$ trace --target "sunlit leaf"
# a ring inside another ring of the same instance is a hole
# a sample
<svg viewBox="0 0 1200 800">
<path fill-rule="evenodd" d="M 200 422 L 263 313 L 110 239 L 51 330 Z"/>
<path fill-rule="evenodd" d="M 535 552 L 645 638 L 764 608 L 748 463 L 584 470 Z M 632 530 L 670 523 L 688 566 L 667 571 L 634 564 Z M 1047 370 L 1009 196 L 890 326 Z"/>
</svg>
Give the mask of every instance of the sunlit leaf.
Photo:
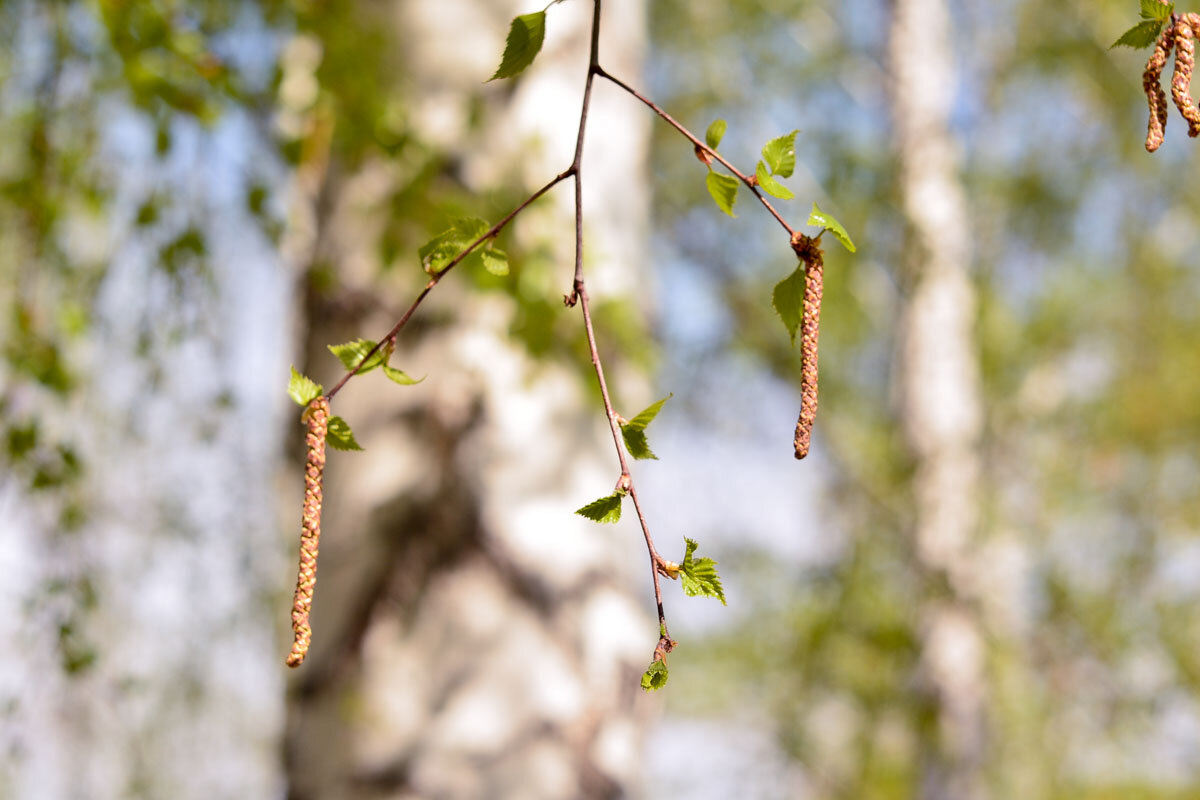
<svg viewBox="0 0 1200 800">
<path fill-rule="evenodd" d="M 693 559 L 693 554 L 699 544 L 694 540 L 685 538 L 686 551 L 684 559 L 680 566 L 680 577 L 685 594 L 689 596 L 706 596 L 718 599 L 725 605 L 726 601 L 723 589 L 716 568 L 717 562 L 710 558 Z"/>
<path fill-rule="evenodd" d="M 1173 14 L 1174 3 L 1165 4 L 1157 0 L 1140 0 L 1140 15 L 1143 20 L 1153 20 L 1164 22 Z"/>
<path fill-rule="evenodd" d="M 810 226 L 823 228 L 831 233 L 851 253 L 856 252 L 856 248 L 848 233 L 838 220 L 831 215 L 821 211 L 814 201 L 812 212 L 806 224 Z"/>
<path fill-rule="evenodd" d="M 757 163 L 756 170 L 756 176 L 758 184 L 764 191 L 773 196 L 785 200 L 794 198 L 794 193 L 785 186 L 780 183 L 768 173 L 766 166 L 762 160 Z"/>
<path fill-rule="evenodd" d="M 709 148 L 713 150 L 717 149 L 725 134 L 727 129 L 727 122 L 723 119 L 718 119 L 711 123 L 706 132 L 705 139 Z"/>
<path fill-rule="evenodd" d="M 580 508 L 575 513 L 599 523 L 615 523 L 619 521 L 621 514 L 621 509 L 624 493 L 614 492 L 613 494 L 599 499 Z"/>
<path fill-rule="evenodd" d="M 738 180 L 733 177 L 710 171 L 706 178 L 706 184 L 709 192 L 720 209 L 731 216 L 736 216 L 732 211 L 737 198 Z"/>
<path fill-rule="evenodd" d="M 793 131 L 771 140 L 763 147 L 762 152 L 763 159 L 770 170 L 772 174 L 784 177 L 790 177 L 793 173 L 795 165 L 795 139 L 799 131 L 794 129 Z"/>
<path fill-rule="evenodd" d="M 326 441 L 329 446 L 337 450 L 346 451 L 360 451 L 364 449 L 358 444 L 348 423 L 341 416 L 333 416 L 329 421 Z"/>
<path fill-rule="evenodd" d="M 422 382 L 425 378 L 414 379 L 401 370 L 384 365 L 383 370 L 385 375 L 394 382 L 401 385 L 414 385 Z"/>
<path fill-rule="evenodd" d="M 1111 45 L 1109 50 L 1122 45 L 1136 49 L 1150 48 L 1155 42 L 1161 30 L 1163 22 L 1155 19 L 1150 19 L 1139 23 L 1128 30 L 1115 42 Z"/>
<path fill-rule="evenodd" d="M 504 276 L 509 274 L 509 264 L 507 254 L 503 251 L 496 248 L 482 250 L 480 254 L 484 265 L 488 272 L 498 276 Z"/>
<path fill-rule="evenodd" d="M 486 221 L 476 218 L 463 218 L 454 221 L 452 227 L 435 237 L 418 249 L 418 253 L 425 271 L 431 274 L 439 273 L 472 244 L 478 240 L 491 228 Z M 478 256 L 477 250 L 471 257 Z"/>
<path fill-rule="evenodd" d="M 353 370 L 375 346 L 375 342 L 359 338 L 353 341 L 338 345 L 329 345 L 328 349 L 338 358 L 347 370 Z M 359 374 L 366 373 L 384 363 L 386 355 L 385 348 L 380 347 L 359 370 Z"/>
<path fill-rule="evenodd" d="M 524 71 L 533 61 L 542 47 L 545 33 L 545 10 L 515 17 L 512 21 L 501 63 L 496 72 L 489 80 L 493 80 L 512 77 Z"/>
<path fill-rule="evenodd" d="M 321 395 L 323 387 L 297 371 L 293 366 L 291 370 L 291 376 L 288 386 L 288 394 L 298 405 L 306 407 L 312 400 Z"/>
</svg>

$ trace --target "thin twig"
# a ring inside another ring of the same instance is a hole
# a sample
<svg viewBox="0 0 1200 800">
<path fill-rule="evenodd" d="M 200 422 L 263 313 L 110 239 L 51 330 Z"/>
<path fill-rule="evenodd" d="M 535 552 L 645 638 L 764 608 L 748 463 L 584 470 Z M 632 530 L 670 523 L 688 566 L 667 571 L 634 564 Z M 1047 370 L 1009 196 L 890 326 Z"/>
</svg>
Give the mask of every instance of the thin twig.
<svg viewBox="0 0 1200 800">
<path fill-rule="evenodd" d="M 574 276 L 571 294 L 564 299 L 568 306 L 581 305 L 589 349 L 621 469 L 618 490 L 628 492 L 633 502 L 649 554 L 660 630 L 660 641 L 656 651 L 669 652 L 674 645 L 668 636 L 660 582 L 660 571 L 665 571 L 665 562 L 658 553 L 636 494 L 625 453 L 621 444 L 618 416 L 611 401 L 596 340 L 591 313 L 590 302 L 583 273 L 582 155 L 594 76 L 606 74 L 599 65 L 599 36 L 602 0 L 595 0 L 590 44 L 589 67 L 584 91 L 573 165 L 575 185 L 575 217 L 576 239 Z"/>
<path fill-rule="evenodd" d="M 429 293 L 451 269 L 462 261 L 483 243 L 495 237 L 520 213 L 556 185 L 575 174 L 577 168 L 573 165 L 534 193 L 461 252 L 441 270 L 434 274 L 420 293 L 389 332 L 371 348 L 353 369 L 349 370 L 325 395 L 326 399 L 332 399 L 343 386 L 389 341 L 394 339 Z"/>
<path fill-rule="evenodd" d="M 736 168 L 715 150 L 711 148 L 659 106 L 624 82 L 613 76 L 597 66 L 595 72 L 621 88 L 646 105 L 689 140 L 698 149 L 710 155 L 718 161 L 747 186 L 762 204 L 791 236 L 795 236 L 795 231 L 761 193 L 756 183 L 747 175 Z"/>
</svg>

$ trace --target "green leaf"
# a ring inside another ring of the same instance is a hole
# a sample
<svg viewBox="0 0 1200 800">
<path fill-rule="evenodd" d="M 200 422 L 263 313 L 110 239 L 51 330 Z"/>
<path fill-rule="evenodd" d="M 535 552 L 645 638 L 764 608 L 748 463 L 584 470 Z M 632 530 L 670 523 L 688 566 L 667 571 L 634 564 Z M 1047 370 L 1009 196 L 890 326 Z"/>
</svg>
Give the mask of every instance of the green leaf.
<svg viewBox="0 0 1200 800">
<path fill-rule="evenodd" d="M 1141 22 L 1126 31 L 1109 49 L 1121 46 L 1126 46 L 1136 49 L 1142 49 L 1152 46 L 1155 42 L 1163 25 L 1162 21 L 1152 19 Z"/>
<path fill-rule="evenodd" d="M 805 286 L 805 271 L 802 264 L 790 275 L 775 286 L 772 295 L 772 304 L 788 331 L 793 347 L 795 342 L 796 333 L 802 321 Z"/>
<path fill-rule="evenodd" d="M 509 265 L 508 258 L 505 252 L 496 248 L 482 250 L 480 254 L 484 265 L 488 272 L 498 276 L 504 276 L 509 274 Z"/>
<path fill-rule="evenodd" d="M 684 559 L 680 567 L 680 576 L 684 592 L 690 597 L 705 596 L 717 598 L 725 605 L 726 601 L 723 589 L 716 568 L 717 562 L 710 558 L 693 559 L 693 554 L 699 544 L 694 540 L 685 538 L 686 551 Z"/>
<path fill-rule="evenodd" d="M 772 174 L 784 177 L 790 177 L 793 173 L 795 165 L 795 139 L 799 131 L 794 129 L 793 131 L 771 140 L 763 147 L 762 152 L 763 159 L 770 168 Z"/>
<path fill-rule="evenodd" d="M 852 253 L 856 252 L 856 248 L 849 235 L 840 222 L 831 215 L 821 211 L 814 201 L 812 212 L 806 224 L 815 227 L 821 227 L 831 232 L 846 249 Z"/>
<path fill-rule="evenodd" d="M 720 209 L 731 216 L 736 216 L 732 210 L 736 201 L 738 186 L 738 180 L 733 177 L 724 175 L 710 170 L 705 180 L 709 192 Z"/>
<path fill-rule="evenodd" d="M 657 460 L 657 457 L 650 448 L 644 430 L 634 429 L 622 427 L 622 436 L 629 455 L 638 460 Z"/>
<path fill-rule="evenodd" d="M 1140 4 L 1141 8 L 1140 13 L 1141 18 L 1145 20 L 1153 20 L 1164 22 L 1169 18 L 1173 11 L 1174 3 L 1162 3 L 1157 0 L 1140 0 Z"/>
<path fill-rule="evenodd" d="M 758 184 L 763 190 L 775 197 L 786 200 L 794 198 L 794 193 L 789 189 L 774 179 L 767 171 L 766 165 L 761 160 L 757 163 L 756 170 L 756 176 Z"/>
<path fill-rule="evenodd" d="M 476 218 L 463 218 L 454 221 L 451 228 L 443 232 L 418 249 L 418 253 L 425 271 L 431 274 L 439 273 L 449 265 L 455 258 L 486 233 L 490 227 L 486 221 Z M 477 252 L 471 256 L 478 256 Z"/>
<path fill-rule="evenodd" d="M 641 688 L 645 691 L 656 691 L 666 685 L 669 675 L 666 664 L 662 661 L 655 660 L 651 663 L 641 678 Z"/>
<path fill-rule="evenodd" d="M 351 342 L 338 345 L 329 345 L 328 349 L 338 358 L 347 370 L 353 370 L 375 346 L 375 342 L 359 338 Z M 359 374 L 366 373 L 384 363 L 386 357 L 385 348 L 380 347 L 359 370 Z"/>
<path fill-rule="evenodd" d="M 622 427 L 630 428 L 638 430 L 644 430 L 656 417 L 667 401 L 673 397 L 673 392 L 667 396 L 647 407 L 625 423 Z"/>
<path fill-rule="evenodd" d="M 426 378 L 414 379 L 401 370 L 384 365 L 383 370 L 385 375 L 394 382 L 401 385 L 414 385 L 421 382 Z"/>
<path fill-rule="evenodd" d="M 624 492 L 615 492 L 610 495 L 599 499 L 580 508 L 575 513 L 599 523 L 616 523 L 620 520 L 622 503 Z"/>
<path fill-rule="evenodd" d="M 346 451 L 360 451 L 364 449 L 358 444 L 348 423 L 341 416 L 332 416 L 329 421 L 326 441 L 329 446 L 337 450 Z"/>
<path fill-rule="evenodd" d="M 309 403 L 323 392 L 323 387 L 300 373 L 292 366 L 291 371 L 291 376 L 288 387 L 288 394 L 300 406 L 307 407 Z"/>
<path fill-rule="evenodd" d="M 512 77 L 524 71 L 533 61 L 542 47 L 544 39 L 546 14 L 544 10 L 519 16 L 512 20 L 500 66 L 489 80 L 493 80 Z"/>
<path fill-rule="evenodd" d="M 723 119 L 718 119 L 713 121 L 707 129 L 705 137 L 706 143 L 710 149 L 715 150 L 717 149 L 725 134 L 727 129 L 727 122 Z"/>
</svg>

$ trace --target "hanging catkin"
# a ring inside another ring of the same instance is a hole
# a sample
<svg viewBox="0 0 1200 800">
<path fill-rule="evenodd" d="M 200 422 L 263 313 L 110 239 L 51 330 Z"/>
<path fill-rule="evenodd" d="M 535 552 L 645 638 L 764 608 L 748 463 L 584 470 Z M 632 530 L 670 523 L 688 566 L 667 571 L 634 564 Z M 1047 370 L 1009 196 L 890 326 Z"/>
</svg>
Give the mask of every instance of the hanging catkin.
<svg viewBox="0 0 1200 800">
<path fill-rule="evenodd" d="M 1185 18 L 1176 22 L 1173 27 L 1175 34 L 1175 62 L 1171 85 L 1173 100 L 1181 115 L 1188 121 L 1190 137 L 1200 136 L 1200 113 L 1190 96 L 1190 84 L 1194 67 L 1194 32 L 1189 20 Z"/>
<path fill-rule="evenodd" d="M 1168 57 L 1175 44 L 1174 25 L 1170 25 L 1160 34 L 1143 75 L 1143 86 L 1149 104 L 1150 112 L 1147 137 L 1145 146 L 1148 152 L 1155 152 L 1164 142 L 1168 111 L 1168 104 L 1166 94 L 1161 85 L 1161 77 Z"/>
<path fill-rule="evenodd" d="M 794 445 L 796 459 L 804 459 L 810 450 L 812 430 L 817 410 L 818 398 L 818 349 L 821 303 L 823 291 L 823 255 L 817 240 L 797 231 L 791 242 L 794 251 L 805 265 L 805 289 L 801 330 L 801 409 L 795 431 Z"/>
<path fill-rule="evenodd" d="M 311 642 L 310 614 L 315 587 L 322 501 L 322 480 L 325 464 L 325 444 L 329 421 L 329 405 L 326 398 L 318 397 L 309 404 L 302 418 L 307 424 L 306 444 L 307 452 L 305 475 L 305 490 L 298 572 L 292 614 L 294 642 L 286 663 L 294 668 L 303 663 Z"/>
</svg>

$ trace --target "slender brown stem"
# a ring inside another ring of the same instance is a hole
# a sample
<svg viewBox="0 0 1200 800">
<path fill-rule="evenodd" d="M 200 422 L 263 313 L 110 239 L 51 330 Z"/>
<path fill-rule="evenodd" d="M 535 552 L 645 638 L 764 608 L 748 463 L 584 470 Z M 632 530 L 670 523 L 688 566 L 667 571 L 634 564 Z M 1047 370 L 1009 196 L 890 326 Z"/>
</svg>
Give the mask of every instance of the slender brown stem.
<svg viewBox="0 0 1200 800">
<path fill-rule="evenodd" d="M 768 210 L 787 232 L 794 237 L 795 231 L 764 196 L 760 192 L 756 183 L 747 175 L 739 170 L 713 149 L 655 103 L 624 82 L 596 66 L 595 72 L 621 88 L 646 105 L 689 140 L 696 148 L 710 155 L 724 166 L 748 187 L 764 207 Z"/>
<path fill-rule="evenodd" d="M 576 173 L 576 168 L 572 165 L 534 193 L 456 256 L 441 270 L 433 275 L 421 292 L 387 334 L 379 340 L 354 368 L 348 371 L 324 396 L 328 399 L 332 399 L 348 381 L 358 373 L 362 365 L 367 363 L 386 342 L 395 338 L 425 298 L 446 274 L 482 244 L 498 235 L 516 216 L 556 185 Z"/>
</svg>

